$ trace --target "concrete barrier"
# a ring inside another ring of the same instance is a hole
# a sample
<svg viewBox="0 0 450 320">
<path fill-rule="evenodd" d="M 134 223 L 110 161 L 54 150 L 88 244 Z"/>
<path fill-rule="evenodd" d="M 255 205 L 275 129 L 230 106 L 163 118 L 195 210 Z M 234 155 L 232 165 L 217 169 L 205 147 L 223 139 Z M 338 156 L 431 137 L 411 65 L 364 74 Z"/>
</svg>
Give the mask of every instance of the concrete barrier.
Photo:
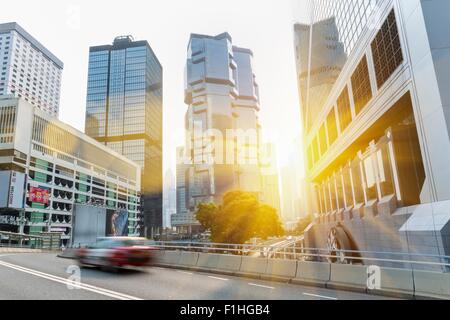
<svg viewBox="0 0 450 320">
<path fill-rule="evenodd" d="M 296 276 L 297 266 L 297 261 L 293 260 L 284 260 L 270 259 L 267 263 L 266 273 L 262 277 L 269 280 L 278 278 L 280 279 L 284 279 L 288 281 Z"/>
<path fill-rule="evenodd" d="M 157 262 L 163 265 L 174 266 L 175 266 L 179 265 L 181 256 L 181 252 L 177 251 L 164 251 L 164 254 L 160 256 L 158 260 L 160 260 Z"/>
<path fill-rule="evenodd" d="M 164 259 L 165 251 L 161 250 L 160 250 L 152 253 L 152 254 L 154 261 L 155 264 L 162 264 Z"/>
<path fill-rule="evenodd" d="M 429 298 L 446 299 L 450 299 L 450 274 L 446 273 L 442 273 L 426 271 L 420 271 L 414 270 L 415 294 L 416 298 Z"/>
<path fill-rule="evenodd" d="M 367 266 L 352 265 L 338 264 L 331 264 L 331 271 L 330 280 L 327 284 L 327 287 L 331 288 L 351 290 L 355 291 L 366 292 L 367 290 L 367 281 L 368 277 L 367 272 Z"/>
<path fill-rule="evenodd" d="M 266 270 L 268 261 L 267 259 L 251 257 L 242 257 L 242 261 L 241 266 L 239 271 L 241 275 L 259 278 L 261 275 L 266 273 Z"/>
<path fill-rule="evenodd" d="M 330 288 L 363 292 L 398 297 L 410 297 L 414 295 L 418 298 L 450 299 L 450 274 L 426 271 L 414 271 L 406 269 L 380 268 L 381 275 L 380 282 L 381 288 L 374 290 L 367 288 L 367 266 L 334 264 L 315 262 L 299 262 L 291 260 L 265 259 L 252 257 L 175 251 L 161 251 L 156 254 L 158 264 L 164 266 L 186 268 L 214 273 L 219 273 L 269 280 L 290 281 L 295 284 L 300 284 L 318 286 L 325 286 Z"/>
<path fill-rule="evenodd" d="M 199 253 L 191 252 L 181 252 L 180 260 L 179 260 L 178 264 L 182 266 L 189 267 L 193 267 L 197 266 L 198 259 L 199 257 Z"/>
<path fill-rule="evenodd" d="M 39 249 L 18 248 L 8 248 L 4 247 L 6 248 L 0 248 L 0 254 L 11 253 L 40 253 L 44 252 L 43 250 Z"/>
<path fill-rule="evenodd" d="M 401 297 L 410 298 L 414 296 L 414 285 L 413 274 L 412 270 L 404 269 L 385 268 L 381 268 L 380 281 L 380 289 L 371 290 L 370 288 L 368 291 L 370 293 L 386 295 L 396 297 Z"/>
<path fill-rule="evenodd" d="M 218 269 L 220 255 L 214 254 L 200 253 L 198 259 L 197 263 L 197 267 L 205 269 L 210 269 L 214 270 Z"/>
<path fill-rule="evenodd" d="M 67 259 L 75 259 L 77 258 L 76 253 L 76 249 L 65 249 L 65 250 L 57 255 L 57 257 Z"/>
<path fill-rule="evenodd" d="M 219 256 L 218 265 L 218 270 L 224 270 L 230 272 L 237 272 L 240 270 L 242 261 L 242 256 L 226 255 L 221 255 Z"/>
<path fill-rule="evenodd" d="M 329 263 L 313 262 L 297 262 L 297 270 L 295 278 L 291 281 L 294 283 L 301 284 L 312 284 L 320 286 L 326 286 L 327 282 L 330 280 L 331 266 Z"/>
</svg>

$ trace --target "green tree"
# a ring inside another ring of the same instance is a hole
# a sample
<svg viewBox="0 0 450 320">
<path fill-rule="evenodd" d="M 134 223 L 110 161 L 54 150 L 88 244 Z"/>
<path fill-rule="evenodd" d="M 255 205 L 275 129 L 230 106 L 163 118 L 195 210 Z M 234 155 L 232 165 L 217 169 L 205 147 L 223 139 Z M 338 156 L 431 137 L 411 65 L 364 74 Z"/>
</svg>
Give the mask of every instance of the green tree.
<svg viewBox="0 0 450 320">
<path fill-rule="evenodd" d="M 209 203 L 211 204 L 199 204 L 199 205 L 196 212 L 196 218 L 206 230 L 211 230 L 211 229 L 214 224 L 215 219 L 215 215 L 217 211 L 217 207 L 215 204 Z"/>
<path fill-rule="evenodd" d="M 204 228 L 210 230 L 213 242 L 222 243 L 242 244 L 254 237 L 266 239 L 270 237 L 284 235 L 284 230 L 276 210 L 270 206 L 260 203 L 257 197 L 253 193 L 238 191 L 231 191 L 224 195 L 222 205 L 218 207 L 212 204 L 199 204 L 196 214 L 198 220 Z"/>
</svg>

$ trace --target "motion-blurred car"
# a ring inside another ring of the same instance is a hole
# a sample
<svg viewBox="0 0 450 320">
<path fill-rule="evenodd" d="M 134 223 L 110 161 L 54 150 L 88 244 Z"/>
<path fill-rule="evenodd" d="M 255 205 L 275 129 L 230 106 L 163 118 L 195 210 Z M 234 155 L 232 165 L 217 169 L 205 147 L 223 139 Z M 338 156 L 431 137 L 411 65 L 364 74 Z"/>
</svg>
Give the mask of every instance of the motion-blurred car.
<svg viewBox="0 0 450 320">
<path fill-rule="evenodd" d="M 112 268 L 135 267 L 142 267 L 151 265 L 154 259 L 155 253 L 158 249 L 152 246 L 150 242 L 146 239 L 140 238 L 134 238 L 123 237 L 119 238 L 102 238 L 98 239 L 97 243 L 89 247 L 78 249 L 76 253 L 77 258 L 81 266 L 94 266 Z"/>
</svg>

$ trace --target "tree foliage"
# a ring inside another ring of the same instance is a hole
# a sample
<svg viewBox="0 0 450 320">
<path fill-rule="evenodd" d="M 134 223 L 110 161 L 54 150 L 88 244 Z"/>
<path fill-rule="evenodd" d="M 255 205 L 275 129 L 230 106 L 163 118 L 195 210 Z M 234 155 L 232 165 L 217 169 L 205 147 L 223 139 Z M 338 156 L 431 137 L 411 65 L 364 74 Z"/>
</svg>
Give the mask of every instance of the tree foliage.
<svg viewBox="0 0 450 320">
<path fill-rule="evenodd" d="M 212 228 L 214 221 L 214 216 L 217 209 L 217 206 L 214 204 L 200 204 L 197 209 L 196 216 L 196 218 L 201 224 L 205 229 L 209 230 Z"/>
<path fill-rule="evenodd" d="M 196 214 L 197 220 L 201 223 L 204 228 L 211 231 L 212 242 L 225 243 L 242 244 L 254 237 L 265 239 L 271 237 L 284 235 L 284 230 L 276 210 L 270 206 L 260 203 L 256 196 L 251 193 L 239 191 L 233 191 L 226 194 L 223 199 L 223 204 L 218 207 L 213 204 L 199 204 Z"/>
</svg>

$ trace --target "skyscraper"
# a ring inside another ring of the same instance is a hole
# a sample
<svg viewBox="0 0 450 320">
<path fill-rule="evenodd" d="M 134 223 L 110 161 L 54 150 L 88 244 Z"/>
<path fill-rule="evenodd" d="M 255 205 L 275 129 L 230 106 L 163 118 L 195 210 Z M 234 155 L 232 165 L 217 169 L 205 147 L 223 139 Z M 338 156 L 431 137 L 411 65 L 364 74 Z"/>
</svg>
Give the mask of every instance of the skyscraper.
<svg viewBox="0 0 450 320">
<path fill-rule="evenodd" d="M 57 118 L 59 114 L 61 81 L 61 76 L 64 65 L 61 61 L 32 36 L 16 23 L 5 23 L 0 25 L 0 95 L 6 95 L 13 94 L 18 97 L 22 97 L 26 101 L 53 116 Z"/>
<path fill-rule="evenodd" d="M 258 113 L 260 108 L 259 91 L 253 68 L 253 54 L 251 50 L 233 46 L 231 37 L 227 32 L 214 36 L 192 34 L 189 41 L 185 77 L 186 75 L 185 99 L 188 109 L 185 117 L 186 137 L 186 147 L 178 149 L 177 184 L 177 215 L 173 216 L 172 222 L 174 226 L 187 227 L 198 225 L 193 214 L 200 203 L 221 203 L 223 195 L 232 190 L 240 190 L 253 193 L 261 198 L 262 194 L 260 164 L 260 128 Z"/>
<path fill-rule="evenodd" d="M 282 211 L 280 199 L 280 192 L 279 173 L 276 152 L 276 146 L 272 143 L 264 143 L 262 145 L 260 166 L 261 168 L 261 200 L 262 202 L 271 206 L 276 209 L 277 212 L 281 220 L 285 218 Z"/>
<path fill-rule="evenodd" d="M 232 37 L 227 32 L 214 37 L 204 35 L 192 34 L 189 42 L 186 72 L 186 102 L 189 106 L 186 117 L 186 128 L 189 135 L 187 139 L 188 144 L 186 152 L 190 157 L 193 165 L 193 173 L 194 188 L 190 191 L 191 203 L 191 209 L 201 202 L 220 202 L 225 193 L 233 189 L 239 189 L 256 193 L 260 193 L 260 181 L 258 163 L 259 141 L 259 133 L 260 129 L 258 120 L 259 102 L 259 93 L 252 66 L 253 53 L 249 50 L 232 46 Z M 235 144 L 236 138 L 228 133 L 240 133 L 236 130 L 251 135 L 243 138 L 247 141 L 239 145 Z"/>
<path fill-rule="evenodd" d="M 307 247 L 323 247 L 337 243 L 339 249 L 396 252 L 410 252 L 442 255 L 450 253 L 449 239 L 450 235 L 450 171 L 447 166 L 450 159 L 449 117 L 450 91 L 448 50 L 450 34 L 442 31 L 450 28 L 450 21 L 440 12 L 450 12 L 449 1 L 369 0 L 339 0 L 335 1 L 311 0 L 308 5 L 310 20 L 295 26 L 295 41 L 297 52 L 298 77 L 304 128 L 304 142 L 306 158 L 306 178 L 308 185 L 308 213 L 317 215 L 313 226 L 306 234 Z M 317 56 L 324 59 L 317 63 Z"/>
<path fill-rule="evenodd" d="M 117 37 L 111 45 L 96 46 L 90 48 L 86 119 L 86 133 L 115 151 L 138 163 L 142 169 L 142 207 L 143 214 L 142 221 L 146 236 L 150 237 L 159 233 L 163 226 L 162 200 L 162 143 L 163 73 L 161 65 L 147 41 L 134 41 L 131 36 Z"/>
<path fill-rule="evenodd" d="M 163 200 L 164 224 L 164 228 L 171 228 L 171 216 L 176 213 L 176 179 L 171 169 L 166 171 L 164 178 L 164 196 Z"/>
</svg>

